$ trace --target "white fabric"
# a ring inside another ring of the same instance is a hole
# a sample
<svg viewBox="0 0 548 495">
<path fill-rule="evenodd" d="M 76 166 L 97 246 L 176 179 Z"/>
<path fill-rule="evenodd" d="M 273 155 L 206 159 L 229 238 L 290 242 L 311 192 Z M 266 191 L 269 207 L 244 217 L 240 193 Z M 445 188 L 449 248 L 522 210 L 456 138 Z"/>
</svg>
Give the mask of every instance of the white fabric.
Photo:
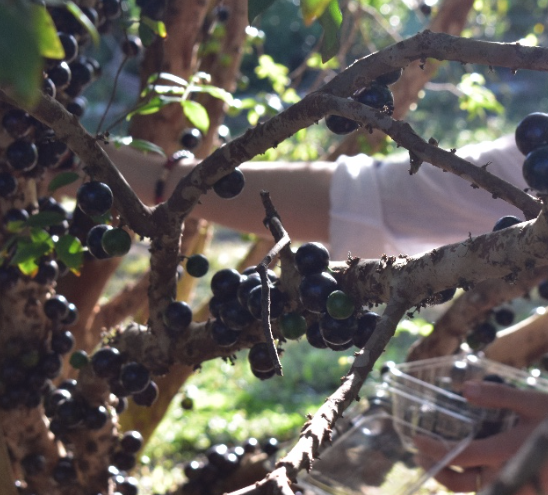
<svg viewBox="0 0 548 495">
<path fill-rule="evenodd" d="M 353 157 L 340 157 L 332 182 L 330 194 L 330 247 L 332 259 L 345 259 L 348 253 L 365 258 L 378 258 L 384 253 L 391 255 L 404 254 L 413 255 L 446 244 L 465 240 L 469 234 L 474 236 L 490 231 L 497 220 L 503 215 L 513 215 L 524 218 L 519 210 L 500 199 L 493 199 L 490 193 L 480 189 L 475 189 L 465 180 L 425 163 L 415 175 L 409 176 L 409 155 L 402 155 L 377 162 L 364 154 Z M 527 187 L 522 176 L 523 155 L 516 148 L 513 135 L 508 135 L 493 142 L 467 146 L 456 152 L 459 156 L 479 166 L 491 162 L 488 168 L 489 172 L 521 188 Z"/>
</svg>

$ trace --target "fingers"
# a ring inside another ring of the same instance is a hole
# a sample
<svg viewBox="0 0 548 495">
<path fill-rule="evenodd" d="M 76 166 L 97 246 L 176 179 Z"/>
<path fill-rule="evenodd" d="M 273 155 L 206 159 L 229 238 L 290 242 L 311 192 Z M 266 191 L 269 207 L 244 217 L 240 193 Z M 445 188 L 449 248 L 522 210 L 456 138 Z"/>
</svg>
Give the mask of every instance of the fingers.
<svg viewBox="0 0 548 495">
<path fill-rule="evenodd" d="M 527 437 L 531 429 L 524 425 L 513 428 L 506 432 L 483 439 L 473 441 L 451 460 L 451 464 L 460 466 L 464 468 L 484 465 L 497 466 L 505 462 L 514 455 L 521 444 Z M 433 439 L 426 436 L 416 436 L 413 440 L 420 453 L 432 459 L 437 462 L 443 459 L 450 449 L 445 443 Z"/>
<path fill-rule="evenodd" d="M 523 390 L 506 385 L 491 382 L 469 381 L 463 384 L 463 393 L 465 398 L 475 405 L 494 408 L 504 408 L 511 409 L 524 418 L 530 418 L 545 417 L 548 413 L 548 394 L 530 390 Z"/>
</svg>

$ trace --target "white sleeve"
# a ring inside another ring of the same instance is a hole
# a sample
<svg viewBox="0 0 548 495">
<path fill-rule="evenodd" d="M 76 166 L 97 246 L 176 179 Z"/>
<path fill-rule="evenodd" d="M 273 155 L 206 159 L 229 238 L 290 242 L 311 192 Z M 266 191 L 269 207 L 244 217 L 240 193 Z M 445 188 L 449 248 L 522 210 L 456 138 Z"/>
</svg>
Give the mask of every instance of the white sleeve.
<svg viewBox="0 0 548 495">
<path fill-rule="evenodd" d="M 513 215 L 524 218 L 519 210 L 500 199 L 493 199 L 491 194 L 481 189 L 474 189 L 467 181 L 424 162 L 416 175 L 409 176 L 409 155 L 404 155 L 379 162 L 363 155 L 353 157 L 341 156 L 333 177 L 330 193 L 330 248 L 333 259 L 345 259 L 348 253 L 365 258 L 378 258 L 384 253 L 391 255 L 404 254 L 413 255 L 446 244 L 465 240 L 470 234 L 474 236 L 490 231 L 497 220 L 503 215 Z M 509 135 L 492 142 L 466 146 L 457 152 L 459 156 L 477 165 L 483 165 L 490 161 L 488 169 L 491 173 L 523 189 L 526 185 L 521 171 L 524 158 L 516 148 L 513 135 Z"/>
</svg>

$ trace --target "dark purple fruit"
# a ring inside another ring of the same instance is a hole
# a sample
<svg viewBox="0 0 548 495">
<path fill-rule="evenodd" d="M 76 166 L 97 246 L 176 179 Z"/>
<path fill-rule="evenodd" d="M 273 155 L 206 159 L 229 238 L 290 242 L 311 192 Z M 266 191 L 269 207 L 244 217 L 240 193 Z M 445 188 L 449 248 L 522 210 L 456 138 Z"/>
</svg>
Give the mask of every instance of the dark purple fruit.
<svg viewBox="0 0 548 495">
<path fill-rule="evenodd" d="M 542 146 L 531 151 L 526 157 L 524 161 L 522 170 L 524 178 L 529 187 L 536 190 L 541 193 L 548 194 L 548 146 Z"/>
<path fill-rule="evenodd" d="M 73 35 L 59 31 L 58 36 L 60 41 L 63 47 L 65 53 L 64 60 L 66 63 L 70 63 L 75 59 L 78 54 L 78 43 L 76 39 Z"/>
<path fill-rule="evenodd" d="M 103 347 L 94 353 L 91 359 L 91 365 L 96 375 L 101 378 L 116 378 L 119 376 L 123 360 L 123 359 L 118 349 L 111 347 Z"/>
<path fill-rule="evenodd" d="M 384 110 L 389 115 L 393 114 L 394 102 L 392 93 L 386 85 L 373 82 L 369 87 L 362 90 L 355 98 L 358 102 L 379 110 Z"/>
<path fill-rule="evenodd" d="M 17 179 L 11 174 L 7 172 L 2 172 L 0 175 L 0 197 L 6 198 L 12 194 L 17 190 Z"/>
<path fill-rule="evenodd" d="M 256 371 L 263 372 L 269 372 L 275 368 L 274 363 L 272 360 L 268 351 L 268 347 L 266 343 L 257 343 L 250 348 L 248 355 L 248 359 L 251 369 Z"/>
<path fill-rule="evenodd" d="M 226 268 L 228 269 L 222 269 L 213 275 L 210 285 L 213 295 L 222 299 L 227 299 L 235 297 L 241 280 L 241 276 L 237 270 Z"/>
<path fill-rule="evenodd" d="M 21 466 L 23 470 L 27 476 L 35 476 L 40 473 L 43 472 L 46 466 L 46 462 L 45 458 L 42 454 L 34 453 L 30 453 L 25 456 L 21 461 Z"/>
<path fill-rule="evenodd" d="M 494 312 L 494 318 L 497 324 L 504 326 L 509 326 L 514 322 L 515 314 L 513 310 L 509 308 L 500 308 Z"/>
<path fill-rule="evenodd" d="M 492 231 L 495 232 L 522 222 L 523 220 L 515 216 L 511 215 L 507 215 L 502 217 L 498 220 L 497 221 L 493 227 Z"/>
<path fill-rule="evenodd" d="M 333 318 L 328 314 L 326 313 L 322 315 L 320 322 L 320 330 L 323 338 L 326 344 L 343 345 L 350 342 L 357 329 L 357 322 L 356 318 L 352 316 L 346 319 L 337 319 Z"/>
<path fill-rule="evenodd" d="M 249 293 L 247 305 L 247 308 L 253 317 L 258 320 L 262 320 L 262 301 L 263 295 L 262 286 L 260 285 L 253 288 Z M 282 314 L 284 309 L 285 299 L 283 292 L 276 286 L 271 286 L 269 291 L 270 297 L 270 319 L 276 319 Z"/>
<path fill-rule="evenodd" d="M 219 312 L 221 321 L 228 327 L 233 330 L 240 331 L 244 329 L 254 321 L 254 318 L 247 308 L 241 305 L 237 298 L 233 298 L 224 302 L 221 306 Z"/>
<path fill-rule="evenodd" d="M 72 76 L 71 69 L 66 61 L 61 61 L 47 72 L 48 78 L 55 84 L 56 90 L 60 90 L 68 86 L 71 81 Z"/>
<path fill-rule="evenodd" d="M 52 351 L 62 355 L 66 354 L 71 351 L 74 346 L 75 342 L 75 338 L 71 331 L 66 330 L 64 331 L 55 332 L 52 336 L 51 343 L 51 347 Z"/>
<path fill-rule="evenodd" d="M 69 303 L 69 311 L 67 316 L 60 321 L 64 325 L 70 326 L 77 322 L 78 318 L 78 312 L 77 308 L 74 303 Z"/>
<path fill-rule="evenodd" d="M 45 285 L 49 285 L 56 281 L 59 275 L 59 269 L 56 261 L 51 259 L 45 259 L 41 260 L 38 266 L 38 270 L 34 278 L 34 281 L 40 284 Z"/>
<path fill-rule="evenodd" d="M 53 296 L 45 301 L 43 307 L 45 315 L 50 319 L 55 321 L 59 321 L 66 317 L 69 311 L 68 302 L 66 298 L 62 295 L 58 294 L 58 295 Z"/>
<path fill-rule="evenodd" d="M 86 110 L 88 102 L 86 98 L 82 96 L 77 96 L 77 97 L 68 102 L 66 106 L 66 110 L 77 117 L 82 117 Z"/>
<path fill-rule="evenodd" d="M 378 320 L 379 322 L 380 316 L 376 313 L 372 312 L 368 312 L 361 316 L 357 318 L 357 328 L 355 332 L 352 337 L 352 341 L 355 346 L 359 348 L 363 348 L 364 347 L 375 330 Z"/>
<path fill-rule="evenodd" d="M 7 132 L 14 138 L 17 139 L 22 137 L 29 133 L 33 125 L 33 120 L 28 113 L 23 110 L 16 108 L 12 108 L 5 112 L 2 118 L 2 125 Z"/>
<path fill-rule="evenodd" d="M 11 167 L 15 170 L 22 172 L 27 172 L 34 168 L 37 163 L 38 157 L 38 149 L 34 143 L 21 139 L 17 139 L 10 144 L 5 151 L 5 157 Z"/>
<path fill-rule="evenodd" d="M 0 290 L 8 290 L 14 287 L 19 279 L 20 273 L 19 269 L 15 266 L 9 265 L 4 266 L 0 266 Z"/>
<path fill-rule="evenodd" d="M 544 299 L 548 299 L 548 280 L 543 280 L 545 281 L 540 282 L 538 286 L 538 288 L 539 296 L 543 298 Z"/>
<path fill-rule="evenodd" d="M 123 40 L 121 45 L 122 51 L 127 57 L 136 57 L 142 53 L 143 47 L 141 40 L 138 36 L 128 34 L 126 39 Z"/>
<path fill-rule="evenodd" d="M 375 81 L 376 83 L 387 86 L 391 85 L 397 82 L 400 78 L 404 70 L 400 68 L 386 73 L 378 77 Z"/>
<path fill-rule="evenodd" d="M 315 322 L 309 326 L 306 331 L 306 338 L 308 342 L 311 346 L 316 348 L 323 349 L 327 348 L 327 345 L 323 339 L 321 334 L 319 322 Z"/>
<path fill-rule="evenodd" d="M 154 381 L 150 381 L 146 388 L 142 391 L 133 395 L 132 397 L 135 404 L 140 406 L 147 407 L 152 406 L 157 399 L 159 394 L 159 389 L 157 385 Z"/>
<path fill-rule="evenodd" d="M 113 20 L 118 18 L 121 14 L 121 0 L 102 0 L 103 10 L 103 14 L 107 20 Z"/>
<path fill-rule="evenodd" d="M 113 204 L 113 195 L 109 186 L 103 182 L 95 181 L 91 181 L 81 185 L 78 190 L 76 196 L 77 203 L 80 209 L 86 214 L 90 216 L 100 216 L 108 212 L 111 208 Z"/>
<path fill-rule="evenodd" d="M 239 195 L 245 186 L 245 178 L 243 172 L 239 169 L 235 169 L 235 170 L 218 180 L 213 186 L 214 192 L 220 197 L 224 199 L 233 199 Z"/>
<path fill-rule="evenodd" d="M 261 444 L 261 449 L 262 447 L 263 452 L 269 456 L 274 455 L 279 449 L 279 444 L 277 439 L 273 437 L 271 437 Z"/>
<path fill-rule="evenodd" d="M 204 255 L 200 254 L 196 254 L 188 257 L 186 261 L 186 271 L 190 276 L 198 278 L 202 277 L 208 272 L 209 268 L 209 261 Z"/>
<path fill-rule="evenodd" d="M 359 124 L 357 122 L 342 116 L 334 115 L 329 115 L 325 117 L 325 122 L 328 129 L 335 134 L 340 135 L 345 135 L 355 131 L 359 128 Z"/>
<path fill-rule="evenodd" d="M 199 147 L 202 141 L 202 134 L 200 130 L 196 128 L 190 128 L 185 130 L 184 130 L 180 138 L 180 144 L 186 149 L 191 151 Z"/>
<path fill-rule="evenodd" d="M 525 155 L 540 147 L 548 144 L 548 114 L 539 112 L 535 112 L 528 115 L 517 125 L 515 133 L 515 142 L 520 152 Z"/>
<path fill-rule="evenodd" d="M 169 304 L 164 311 L 163 318 L 164 325 L 170 330 L 174 332 L 182 332 L 188 327 L 192 320 L 193 313 L 191 308 L 186 302 L 178 301 L 174 301 Z"/>
<path fill-rule="evenodd" d="M 91 430 L 98 430 L 104 427 L 108 421 L 109 415 L 107 409 L 101 405 L 96 407 L 87 408 L 84 415 L 84 426 Z"/>
<path fill-rule="evenodd" d="M 69 458 L 61 458 L 53 469 L 52 476 L 55 481 L 61 485 L 65 485 L 77 480 L 77 473 L 74 464 L 73 460 Z"/>
<path fill-rule="evenodd" d="M 295 264 L 299 273 L 304 276 L 316 273 L 320 273 L 328 268 L 330 256 L 328 250 L 321 243 L 315 242 L 310 242 L 302 245 L 298 248 L 295 254 Z"/>
<path fill-rule="evenodd" d="M 320 273 L 314 273 L 303 278 L 299 286 L 299 293 L 300 299 L 304 307 L 311 312 L 320 313 L 325 312 L 327 299 L 332 292 L 337 289 L 337 282 L 332 276 L 325 272 Z"/>
<path fill-rule="evenodd" d="M 120 380 L 125 389 L 131 394 L 142 392 L 148 385 L 150 381 L 150 372 L 145 366 L 140 363 L 135 362 L 131 362 L 122 366 L 120 374 Z"/>
<path fill-rule="evenodd" d="M 211 334 L 213 339 L 219 346 L 224 347 L 229 347 L 235 344 L 238 340 L 240 336 L 240 331 L 233 330 L 227 326 L 219 320 L 214 320 L 211 325 Z"/>
<path fill-rule="evenodd" d="M 124 451 L 117 451 L 112 455 L 111 460 L 112 464 L 120 470 L 123 471 L 129 471 L 134 468 L 136 464 L 136 460 L 135 455 L 128 453 Z"/>
<path fill-rule="evenodd" d="M 242 306 L 247 307 L 248 297 L 249 299 L 249 292 L 256 287 L 261 285 L 261 281 L 260 277 L 258 273 L 254 272 L 247 275 L 243 275 L 237 291 L 237 298 Z"/>
<path fill-rule="evenodd" d="M 119 480 L 117 479 L 116 487 L 117 491 L 120 495 L 138 495 L 138 480 L 134 477 L 129 476 Z"/>
<path fill-rule="evenodd" d="M 139 432 L 135 430 L 131 430 L 124 433 L 120 441 L 120 446 L 123 451 L 130 453 L 135 454 L 142 448 L 144 441 L 142 436 Z"/>
<path fill-rule="evenodd" d="M 103 236 L 107 231 L 112 229 L 111 225 L 102 224 L 94 226 L 90 229 L 87 235 L 86 239 L 86 243 L 89 252 L 94 258 L 99 259 L 104 259 L 111 258 L 109 254 L 104 251 L 102 244 L 102 240 Z"/>
<path fill-rule="evenodd" d="M 81 424 L 84 420 L 86 410 L 81 401 L 72 398 L 63 401 L 58 405 L 55 412 L 55 416 L 62 424 L 68 428 L 72 428 Z"/>
</svg>

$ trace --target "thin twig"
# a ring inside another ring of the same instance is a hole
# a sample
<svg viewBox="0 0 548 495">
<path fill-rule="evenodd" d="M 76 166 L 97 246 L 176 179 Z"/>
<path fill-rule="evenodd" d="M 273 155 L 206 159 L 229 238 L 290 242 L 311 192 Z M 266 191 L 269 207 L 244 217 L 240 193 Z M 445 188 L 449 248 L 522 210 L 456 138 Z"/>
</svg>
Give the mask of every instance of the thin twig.
<svg viewBox="0 0 548 495">
<path fill-rule="evenodd" d="M 277 212 L 271 201 L 268 191 L 261 191 L 261 197 L 266 213 L 264 223 L 269 229 L 277 242 L 257 266 L 256 269 L 261 278 L 262 288 L 262 298 L 261 302 L 263 327 L 270 357 L 274 363 L 276 374 L 283 376 L 282 367 L 274 341 L 271 328 L 270 319 L 270 288 L 267 273 L 268 267 L 278 255 L 282 249 L 290 245 L 290 240 L 289 236 L 282 225 Z"/>
<path fill-rule="evenodd" d="M 99 123 L 96 130 L 96 135 L 99 135 L 102 126 L 114 99 L 119 78 L 120 75 L 125 64 L 129 57 L 126 55 L 118 68 L 114 79 L 113 86 L 108 103 L 103 114 Z"/>
</svg>

